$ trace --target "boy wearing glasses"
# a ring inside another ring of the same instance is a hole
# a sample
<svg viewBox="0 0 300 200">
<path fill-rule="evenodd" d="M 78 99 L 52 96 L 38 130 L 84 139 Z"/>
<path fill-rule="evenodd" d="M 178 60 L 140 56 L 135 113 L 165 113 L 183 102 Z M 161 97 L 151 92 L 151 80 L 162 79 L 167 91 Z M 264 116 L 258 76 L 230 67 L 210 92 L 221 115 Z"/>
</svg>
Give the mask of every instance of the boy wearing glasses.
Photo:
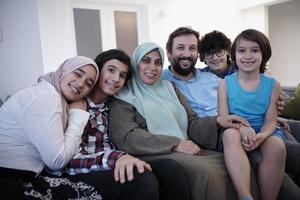
<svg viewBox="0 0 300 200">
<path fill-rule="evenodd" d="M 232 64 L 231 66 L 230 55 L 231 41 L 226 36 L 226 35 L 219 31 L 213 31 L 209 33 L 208 33 L 201 38 L 199 46 L 199 50 L 200 56 L 199 54 L 200 61 L 208 65 L 204 68 L 199 70 L 203 72 L 209 72 L 213 73 L 222 79 L 236 71 L 236 69 Z"/>
</svg>

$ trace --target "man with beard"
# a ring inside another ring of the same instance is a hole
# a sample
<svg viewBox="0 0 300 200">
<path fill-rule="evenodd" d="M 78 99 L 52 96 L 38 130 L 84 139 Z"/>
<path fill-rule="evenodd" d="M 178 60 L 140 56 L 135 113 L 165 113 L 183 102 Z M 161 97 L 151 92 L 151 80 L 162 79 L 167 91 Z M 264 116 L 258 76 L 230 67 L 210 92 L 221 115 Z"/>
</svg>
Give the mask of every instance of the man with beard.
<svg viewBox="0 0 300 200">
<path fill-rule="evenodd" d="M 206 72 L 202 72 L 198 69 L 195 68 L 199 53 L 198 54 L 199 38 L 199 33 L 191 28 L 185 27 L 180 27 L 170 34 L 166 47 L 167 51 L 167 55 L 169 60 L 171 64 L 168 69 L 164 70 L 162 77 L 167 80 L 174 82 L 179 89 L 185 96 L 192 109 L 196 112 L 199 117 L 210 116 L 216 116 L 217 92 L 218 84 L 221 79 L 213 73 Z"/>
<path fill-rule="evenodd" d="M 174 83 L 184 95 L 186 99 L 192 108 L 198 115 L 199 117 L 208 116 L 214 116 L 216 112 L 217 102 L 217 90 L 219 82 L 222 79 L 213 73 L 207 72 L 201 72 L 200 69 L 196 69 L 195 67 L 199 54 L 198 48 L 200 43 L 199 38 L 199 33 L 196 31 L 188 27 L 179 27 L 170 34 L 166 45 L 167 55 L 171 65 L 163 71 L 162 77 Z M 281 189 L 279 195 L 279 199 L 296 199 L 300 198 L 300 190 L 294 182 L 285 174 Z M 294 152 L 287 152 L 287 156 L 295 157 L 299 156 Z M 277 104 L 279 106 L 278 110 L 283 110 L 280 100 Z M 203 145 L 197 144 L 201 147 Z"/>
</svg>

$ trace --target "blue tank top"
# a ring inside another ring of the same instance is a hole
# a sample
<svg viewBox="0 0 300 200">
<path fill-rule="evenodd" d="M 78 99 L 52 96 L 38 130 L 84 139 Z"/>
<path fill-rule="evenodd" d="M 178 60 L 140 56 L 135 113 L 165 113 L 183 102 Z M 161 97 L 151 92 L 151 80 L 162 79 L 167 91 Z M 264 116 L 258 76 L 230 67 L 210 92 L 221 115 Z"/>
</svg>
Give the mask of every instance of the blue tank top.
<svg viewBox="0 0 300 200">
<path fill-rule="evenodd" d="M 259 129 L 263 126 L 264 122 L 265 115 L 268 109 L 275 81 L 273 78 L 263 75 L 265 74 L 260 74 L 260 82 L 258 87 L 253 91 L 247 91 L 241 87 L 238 80 L 237 73 L 234 73 L 225 77 L 227 94 L 227 98 L 229 110 L 230 114 L 235 114 L 245 118 L 250 123 L 253 128 L 257 128 Z"/>
</svg>

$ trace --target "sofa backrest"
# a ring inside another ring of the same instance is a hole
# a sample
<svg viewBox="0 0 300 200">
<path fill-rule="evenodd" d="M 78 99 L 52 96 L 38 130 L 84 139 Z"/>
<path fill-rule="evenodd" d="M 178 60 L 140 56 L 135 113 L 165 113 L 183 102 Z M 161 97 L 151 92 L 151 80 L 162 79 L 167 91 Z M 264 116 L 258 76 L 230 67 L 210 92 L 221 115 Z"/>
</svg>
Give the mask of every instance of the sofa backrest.
<svg viewBox="0 0 300 200">
<path fill-rule="evenodd" d="M 283 86 L 282 89 L 283 93 L 284 92 L 291 97 L 294 96 L 296 90 L 296 86 Z"/>
</svg>

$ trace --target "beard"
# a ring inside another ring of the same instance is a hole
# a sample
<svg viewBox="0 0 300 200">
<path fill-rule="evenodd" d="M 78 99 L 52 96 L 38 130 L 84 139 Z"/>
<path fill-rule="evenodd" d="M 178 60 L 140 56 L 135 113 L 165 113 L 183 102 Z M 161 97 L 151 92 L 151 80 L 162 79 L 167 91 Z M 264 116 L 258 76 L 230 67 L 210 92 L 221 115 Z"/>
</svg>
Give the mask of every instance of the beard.
<svg viewBox="0 0 300 200">
<path fill-rule="evenodd" d="M 175 59 L 171 61 L 170 62 L 173 70 L 177 73 L 184 76 L 191 74 L 189 73 L 194 73 L 195 71 L 195 67 L 197 60 L 194 60 L 190 57 L 183 57 L 181 58 Z M 185 68 L 181 67 L 180 62 L 181 60 L 185 60 L 183 59 L 189 59 L 187 60 L 191 61 L 191 65 L 187 68 Z"/>
</svg>

